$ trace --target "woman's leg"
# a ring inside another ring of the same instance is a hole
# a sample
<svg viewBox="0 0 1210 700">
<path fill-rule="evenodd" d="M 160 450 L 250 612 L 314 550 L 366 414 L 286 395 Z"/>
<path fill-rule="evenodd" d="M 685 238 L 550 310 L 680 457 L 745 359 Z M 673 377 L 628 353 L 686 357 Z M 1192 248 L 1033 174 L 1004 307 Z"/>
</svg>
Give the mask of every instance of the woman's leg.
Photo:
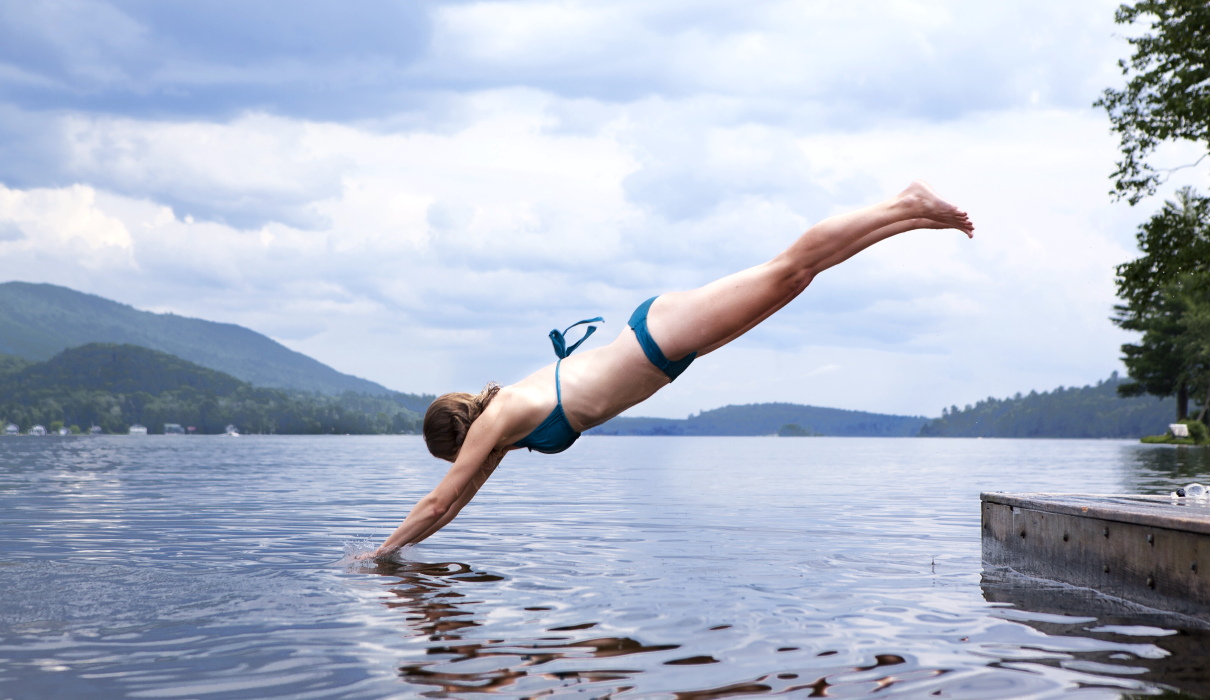
<svg viewBox="0 0 1210 700">
<path fill-rule="evenodd" d="M 804 290 L 818 273 L 847 259 L 875 243 L 902 232 L 919 228 L 954 228 L 971 235 L 974 227 L 964 212 L 942 199 L 923 183 L 916 182 L 895 197 L 876 205 L 826 219 L 811 227 L 782 253 L 768 262 L 728 276 L 697 289 L 661 295 L 649 312 L 648 326 L 652 336 L 668 358 L 675 360 L 694 352 L 704 355 L 740 336 L 789 302 Z"/>
<path fill-rule="evenodd" d="M 824 261 L 823 269 L 829 268 L 845 260 L 875 243 L 903 232 L 920 229 L 930 228 L 934 229 L 951 227 L 926 219 L 915 219 L 891 225 L 876 230 L 856 241 L 850 246 Z M 721 341 L 703 349 L 699 354 L 705 354 L 725 345 L 752 329 L 794 299 L 808 285 L 804 284 L 802 286 L 789 289 L 783 299 L 752 320 L 745 326 Z"/>
</svg>

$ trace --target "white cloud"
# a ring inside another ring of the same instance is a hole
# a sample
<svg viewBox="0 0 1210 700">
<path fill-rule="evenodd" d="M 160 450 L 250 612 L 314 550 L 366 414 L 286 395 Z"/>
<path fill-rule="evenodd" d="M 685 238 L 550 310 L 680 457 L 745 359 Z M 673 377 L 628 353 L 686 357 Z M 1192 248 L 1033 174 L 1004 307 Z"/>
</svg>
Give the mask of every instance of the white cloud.
<svg viewBox="0 0 1210 700">
<path fill-rule="evenodd" d="M 1026 103 L 1035 95 L 1041 103 L 1084 106 L 1090 86 L 1099 91 L 1115 52 L 1105 37 L 1112 31 L 1115 2 L 1095 0 L 1058 6 L 1040 1 L 993 5 L 941 0 L 926 2 L 876 0 L 804 3 L 782 0 L 737 4 L 720 2 L 648 2 L 574 3 L 525 0 L 449 4 L 435 8 L 433 52 L 411 69 L 415 75 L 436 76 L 457 85 L 533 85 L 565 95 L 587 95 L 627 101 L 653 93 L 678 98 L 700 93 L 744 97 L 747 109 L 872 123 L 888 111 L 904 116 L 956 115 L 971 111 Z"/>
<path fill-rule="evenodd" d="M 97 206 L 95 189 L 79 185 L 62 189 L 16 190 L 0 186 L 0 220 L 25 234 L 8 238 L 11 246 L 10 255 L 23 250 L 66 248 L 82 253 L 81 258 L 87 260 L 99 250 L 106 249 L 128 250 L 132 244 L 130 235 L 123 223 Z"/>
<path fill-rule="evenodd" d="M 5 132 L 24 134 L 19 168 L 31 178 L 0 189 L 0 278 L 60 283 L 145 308 L 246 324 L 340 369 L 407 391 L 438 392 L 518 379 L 552 358 L 545 332 L 600 313 L 610 321 L 591 344 L 619 332 L 633 307 L 652 293 L 695 286 L 770 257 L 816 220 L 884 198 L 918 176 L 970 211 L 979 229 L 973 242 L 953 232 L 914 232 L 886 242 L 820 277 L 800 299 L 736 344 L 698 362 L 683 379 L 631 413 L 678 416 L 728 403 L 778 400 L 924 415 L 984 397 L 1095 381 L 1113 371 L 1124 335 L 1109 323 L 1114 265 L 1134 256 L 1133 228 L 1149 211 L 1112 203 L 1107 194 L 1116 147 L 1103 116 L 1089 108 L 1099 89 L 1115 80 L 1111 58 L 1125 50 L 1110 34 L 1114 3 L 998 5 L 903 0 L 889 3 L 464 3 L 435 6 L 432 49 L 401 73 L 410 102 L 361 121 L 324 121 L 261 105 L 229 116 L 151 117 L 84 109 L 44 113 L 26 105 L 0 110 Z M 195 79 L 228 80 L 223 70 L 197 62 Z"/>
<path fill-rule="evenodd" d="M 343 160 L 341 194 L 316 200 L 313 207 L 332 224 L 319 232 L 272 223 L 250 232 L 207 221 L 188 222 L 157 204 L 77 187 L 40 193 L 78 200 L 76 219 L 109 222 L 95 234 L 100 243 L 119 232 L 141 279 L 137 293 L 122 283 L 123 269 L 92 277 L 88 289 L 142 306 L 244 323 L 338 367 L 406 390 L 436 392 L 448 386 L 475 387 L 490 378 L 513 381 L 547 359 L 546 329 L 604 312 L 616 334 L 633 306 L 651 292 L 695 285 L 773 255 L 811 222 L 895 191 L 915 174 L 929 172 L 940 189 L 970 208 L 980 228 L 973 242 L 953 232 L 923 231 L 894 239 L 821 276 L 803 298 L 709 361 L 641 411 L 678 415 L 732 401 L 791 400 L 827 405 L 921 413 L 1002 387 L 1004 392 L 1096 379 L 1115 367 L 1117 333 L 1105 320 L 1112 297 L 1111 265 L 1131 255 L 1120 231 L 1097 221 L 1116 217 L 1099 183 L 1114 150 L 1094 116 L 1051 110 L 1027 110 L 938 125 L 913 121 L 884 124 L 879 130 L 803 135 L 779 126 L 711 124 L 703 111 L 670 107 L 682 132 L 671 146 L 658 142 L 668 123 L 643 117 L 656 109 L 646 101 L 588 134 L 548 128 L 563 106 L 556 98 L 518 91 L 478 96 L 477 120 L 456 132 L 379 133 L 333 124 L 282 123 L 303 162 Z M 714 182 L 715 204 L 679 221 L 626 194 L 643 168 L 672 167 L 683 154 L 696 181 Z M 221 165 L 246 152 L 289 173 L 295 152 L 261 136 L 275 120 L 249 117 L 212 128 L 237 133 L 237 138 L 208 141 L 191 175 L 223 183 Z M 167 152 L 194 148 L 194 131 L 151 128 Z M 42 249 L 62 271 L 78 263 L 73 252 Z M 895 376 L 933 376 L 907 386 Z M 39 219 L 27 213 L 19 222 L 24 231 Z M 817 374 L 797 367 L 836 367 Z M 9 190 L 10 199 L 35 195 Z"/>
<path fill-rule="evenodd" d="M 126 118 L 67 116 L 61 119 L 62 138 L 67 148 L 63 172 L 85 181 L 99 183 L 113 191 L 148 196 L 173 205 L 181 214 L 225 221 L 240 227 L 254 227 L 273 220 L 309 228 L 321 228 L 328 223 L 316 213 L 315 202 L 340 195 L 341 175 L 351 165 L 342 155 L 312 153 L 310 126 L 303 122 L 255 114 L 228 123 L 188 122 L 146 122 Z"/>
</svg>

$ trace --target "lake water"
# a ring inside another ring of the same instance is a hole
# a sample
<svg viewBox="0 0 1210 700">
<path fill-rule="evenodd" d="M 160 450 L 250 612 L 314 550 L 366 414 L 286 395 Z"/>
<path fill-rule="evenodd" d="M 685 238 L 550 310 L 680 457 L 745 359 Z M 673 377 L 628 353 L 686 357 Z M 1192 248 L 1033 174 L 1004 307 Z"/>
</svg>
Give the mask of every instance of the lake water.
<svg viewBox="0 0 1210 700">
<path fill-rule="evenodd" d="M 924 697 L 1192 697 L 1210 693 L 1210 635 L 1181 620 L 1104 600 L 1093 594 L 982 569 L 978 493 L 985 490 L 1163 494 L 1186 482 L 1210 480 L 1210 450 L 1106 441 L 807 438 L 586 437 L 562 456 L 511 453 L 484 490 L 454 523 L 392 565 L 364 565 L 347 557 L 382 540 L 445 470 L 416 437 L 0 437 L 0 698 L 336 698 L 536 696 L 709 698 L 745 695 Z"/>
</svg>

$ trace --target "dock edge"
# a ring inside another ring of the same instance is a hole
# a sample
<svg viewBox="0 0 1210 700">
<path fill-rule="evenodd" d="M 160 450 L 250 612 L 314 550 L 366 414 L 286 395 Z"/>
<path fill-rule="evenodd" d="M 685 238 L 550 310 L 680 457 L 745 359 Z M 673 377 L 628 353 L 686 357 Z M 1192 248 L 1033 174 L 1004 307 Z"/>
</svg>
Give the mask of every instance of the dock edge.
<svg viewBox="0 0 1210 700">
<path fill-rule="evenodd" d="M 1087 588 L 1152 607 L 1210 620 L 1210 571 L 1202 570 L 1210 564 L 1210 508 L 1180 508 L 1165 497 L 1105 496 L 1070 494 L 1017 494 L 986 492 L 981 494 L 982 557 L 985 564 L 1008 567 L 1025 574 Z"/>
</svg>

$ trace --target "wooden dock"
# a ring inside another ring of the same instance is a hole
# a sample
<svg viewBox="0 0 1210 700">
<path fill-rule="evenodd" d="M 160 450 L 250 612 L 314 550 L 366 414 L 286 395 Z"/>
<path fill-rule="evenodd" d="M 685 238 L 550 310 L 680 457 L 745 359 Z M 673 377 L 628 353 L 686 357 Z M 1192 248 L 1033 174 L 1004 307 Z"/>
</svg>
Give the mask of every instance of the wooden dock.
<svg viewBox="0 0 1210 700">
<path fill-rule="evenodd" d="M 1174 501 L 1167 496 L 982 493 L 982 551 L 985 564 L 1008 567 L 1021 573 L 1087 588 L 1164 611 L 1170 611 L 1210 621 L 1210 502 L 1185 499 Z"/>
</svg>

